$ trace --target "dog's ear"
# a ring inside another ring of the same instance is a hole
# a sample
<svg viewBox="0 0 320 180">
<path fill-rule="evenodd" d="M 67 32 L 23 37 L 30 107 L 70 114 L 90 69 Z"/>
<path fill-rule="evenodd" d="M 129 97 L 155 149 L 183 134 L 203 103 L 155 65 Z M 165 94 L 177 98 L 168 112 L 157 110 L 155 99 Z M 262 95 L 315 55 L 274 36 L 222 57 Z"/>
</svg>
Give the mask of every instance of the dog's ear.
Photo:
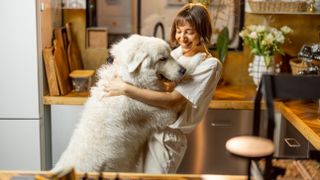
<svg viewBox="0 0 320 180">
<path fill-rule="evenodd" d="M 147 58 L 148 54 L 146 53 L 138 53 L 133 56 L 132 57 L 128 65 L 128 71 L 131 73 L 135 71 L 143 61 L 143 60 Z"/>
</svg>

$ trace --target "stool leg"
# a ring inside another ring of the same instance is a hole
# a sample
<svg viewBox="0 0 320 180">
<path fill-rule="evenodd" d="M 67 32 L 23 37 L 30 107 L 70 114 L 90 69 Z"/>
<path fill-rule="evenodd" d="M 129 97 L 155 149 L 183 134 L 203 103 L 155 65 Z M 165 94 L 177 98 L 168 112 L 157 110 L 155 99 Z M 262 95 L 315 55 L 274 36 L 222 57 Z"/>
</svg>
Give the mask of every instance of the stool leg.
<svg viewBox="0 0 320 180">
<path fill-rule="evenodd" d="M 247 179 L 250 180 L 251 178 L 251 159 L 248 159 L 247 166 Z"/>
</svg>

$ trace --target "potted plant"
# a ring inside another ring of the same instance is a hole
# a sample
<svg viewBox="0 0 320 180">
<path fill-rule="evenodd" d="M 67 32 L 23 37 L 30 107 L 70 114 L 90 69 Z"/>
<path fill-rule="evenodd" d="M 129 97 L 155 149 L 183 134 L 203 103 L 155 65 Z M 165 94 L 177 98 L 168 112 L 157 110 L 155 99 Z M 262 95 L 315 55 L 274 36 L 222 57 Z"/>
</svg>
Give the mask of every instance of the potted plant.
<svg viewBox="0 0 320 180">
<path fill-rule="evenodd" d="M 284 54 L 283 50 L 281 49 L 281 45 L 285 43 L 285 36 L 294 31 L 290 27 L 286 26 L 281 27 L 280 30 L 274 27 L 262 25 L 251 25 L 244 28 L 239 34 L 243 40 L 245 45 L 248 45 L 250 50 L 250 54 L 254 56 L 253 58 L 253 62 L 249 64 L 249 75 L 253 77 L 254 84 L 259 85 L 262 74 L 267 72 L 272 73 L 279 72 L 279 68 L 276 67 L 273 56 L 279 53 Z"/>
</svg>

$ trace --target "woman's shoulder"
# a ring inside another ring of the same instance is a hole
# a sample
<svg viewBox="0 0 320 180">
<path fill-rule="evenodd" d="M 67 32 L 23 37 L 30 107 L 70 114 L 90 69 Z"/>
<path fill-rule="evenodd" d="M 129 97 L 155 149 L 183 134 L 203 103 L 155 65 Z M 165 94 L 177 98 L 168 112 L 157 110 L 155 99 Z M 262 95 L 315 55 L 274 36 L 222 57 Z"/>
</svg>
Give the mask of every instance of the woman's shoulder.
<svg viewBox="0 0 320 180">
<path fill-rule="evenodd" d="M 183 55 L 182 49 L 181 46 L 178 46 L 178 47 L 172 50 L 170 54 L 171 54 L 171 56 L 175 59 L 177 59 Z"/>
<path fill-rule="evenodd" d="M 201 61 L 203 62 L 199 65 L 209 68 L 215 68 L 220 70 L 222 68 L 222 64 L 221 64 L 220 60 L 212 56 L 207 56 L 209 57 L 206 57 L 204 61 Z"/>
</svg>

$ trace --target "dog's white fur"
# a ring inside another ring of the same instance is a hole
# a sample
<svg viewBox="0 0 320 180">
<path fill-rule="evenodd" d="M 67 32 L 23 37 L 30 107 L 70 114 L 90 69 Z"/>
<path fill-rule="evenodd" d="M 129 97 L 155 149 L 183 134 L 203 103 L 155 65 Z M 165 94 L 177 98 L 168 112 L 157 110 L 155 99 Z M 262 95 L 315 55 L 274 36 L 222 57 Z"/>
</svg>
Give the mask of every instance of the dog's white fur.
<svg viewBox="0 0 320 180">
<path fill-rule="evenodd" d="M 103 85 L 116 75 L 125 81 L 139 87 L 144 88 L 161 91 L 163 90 L 162 83 L 158 80 L 158 75 L 161 74 L 168 79 L 174 81 L 180 80 L 183 76 L 184 68 L 171 58 L 170 53 L 171 49 L 165 41 L 157 38 L 134 35 L 122 40 L 113 46 L 110 52 L 115 58 L 115 65 L 103 65 L 98 71 L 98 81 L 95 87 L 91 88 L 91 95 L 85 104 L 81 119 L 79 123 L 74 131 L 69 144 L 67 148 L 52 171 L 58 171 L 68 167 L 73 166 L 79 171 L 87 172 L 92 171 L 115 171 L 130 172 L 135 171 L 139 156 L 149 136 L 151 131 L 163 128 L 172 123 L 176 120 L 176 112 L 172 110 L 163 109 L 150 106 L 125 96 L 118 96 L 102 98 L 105 92 Z"/>
</svg>

